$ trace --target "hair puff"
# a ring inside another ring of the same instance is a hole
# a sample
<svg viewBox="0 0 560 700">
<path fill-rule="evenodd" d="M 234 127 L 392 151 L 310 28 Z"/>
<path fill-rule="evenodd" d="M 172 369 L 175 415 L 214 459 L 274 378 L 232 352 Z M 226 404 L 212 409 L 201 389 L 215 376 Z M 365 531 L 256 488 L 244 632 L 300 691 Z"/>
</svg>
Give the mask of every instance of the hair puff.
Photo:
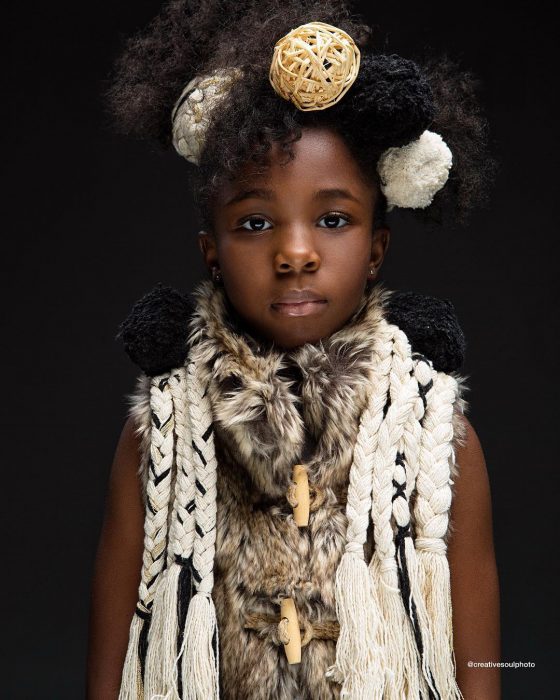
<svg viewBox="0 0 560 700">
<path fill-rule="evenodd" d="M 369 52 L 363 54 L 358 78 L 348 94 L 348 103 L 345 107 L 343 118 L 362 121 L 361 128 L 367 130 L 370 139 L 381 148 L 402 146 L 419 137 L 434 119 L 435 109 L 432 91 L 418 64 L 411 60 L 395 55 L 374 54 Z"/>
</svg>

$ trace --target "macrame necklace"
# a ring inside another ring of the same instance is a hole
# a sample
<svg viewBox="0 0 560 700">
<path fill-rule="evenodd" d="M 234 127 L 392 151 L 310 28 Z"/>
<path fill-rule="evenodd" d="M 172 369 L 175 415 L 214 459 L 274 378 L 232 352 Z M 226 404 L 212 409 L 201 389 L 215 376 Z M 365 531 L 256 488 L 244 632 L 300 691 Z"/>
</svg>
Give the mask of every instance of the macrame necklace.
<svg viewBox="0 0 560 700">
<path fill-rule="evenodd" d="M 372 342 L 371 391 L 361 416 L 349 478 L 346 512 L 348 522 L 345 550 L 336 573 L 336 610 L 340 628 L 334 664 L 327 670 L 327 677 L 341 685 L 341 697 L 364 699 L 440 698 L 445 700 L 462 697 L 455 679 L 449 570 L 444 537 L 448 531 L 453 461 L 453 407 L 459 396 L 459 382 L 453 374 L 437 369 L 425 353 L 413 351 L 408 334 L 386 313 Z M 146 370 L 150 384 L 149 426 L 144 426 L 145 437 L 149 438 L 148 475 L 146 486 L 145 544 L 138 605 L 133 616 L 119 699 L 206 700 L 219 697 L 219 633 L 212 595 L 216 532 L 217 467 L 211 402 L 198 371 L 202 361 L 200 347 L 191 333 L 186 359 L 165 371 L 153 364 Z M 170 292 L 160 286 L 137 305 L 121 331 L 128 344 L 144 321 L 139 319 L 154 299 Z M 364 543 L 371 518 L 375 547 L 371 562 L 364 561 Z M 177 308 L 178 294 L 169 302 Z M 414 514 L 415 534 L 410 529 Z"/>
</svg>

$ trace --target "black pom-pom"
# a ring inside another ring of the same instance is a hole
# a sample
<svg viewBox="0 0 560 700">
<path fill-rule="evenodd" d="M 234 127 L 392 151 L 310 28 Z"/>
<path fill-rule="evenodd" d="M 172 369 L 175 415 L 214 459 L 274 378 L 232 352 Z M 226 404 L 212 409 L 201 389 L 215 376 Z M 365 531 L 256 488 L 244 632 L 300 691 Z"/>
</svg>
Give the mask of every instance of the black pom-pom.
<svg viewBox="0 0 560 700">
<path fill-rule="evenodd" d="M 359 74 L 347 97 L 350 103 L 348 113 L 355 121 L 363 115 L 367 122 L 367 132 L 371 141 L 384 148 L 402 146 L 418 138 L 433 121 L 435 114 L 435 105 L 432 91 L 427 80 L 415 62 L 397 55 L 375 54 L 369 53 L 362 57 Z"/>
<path fill-rule="evenodd" d="M 136 364 L 149 376 L 161 374 L 182 365 L 188 353 L 187 341 L 188 331 L 188 322 L 193 310 L 192 305 L 188 298 L 176 290 L 159 282 L 155 287 L 136 302 L 127 318 L 120 325 L 116 339 L 122 340 L 126 351 L 132 361 Z"/>
<path fill-rule="evenodd" d="M 459 369 L 464 362 L 466 347 L 464 334 L 459 324 L 453 305 L 450 301 L 412 292 L 394 291 L 386 303 L 386 317 L 389 322 L 399 326 L 407 336 L 411 344 L 413 351 L 421 353 L 431 360 L 435 369 L 447 373 Z"/>
</svg>

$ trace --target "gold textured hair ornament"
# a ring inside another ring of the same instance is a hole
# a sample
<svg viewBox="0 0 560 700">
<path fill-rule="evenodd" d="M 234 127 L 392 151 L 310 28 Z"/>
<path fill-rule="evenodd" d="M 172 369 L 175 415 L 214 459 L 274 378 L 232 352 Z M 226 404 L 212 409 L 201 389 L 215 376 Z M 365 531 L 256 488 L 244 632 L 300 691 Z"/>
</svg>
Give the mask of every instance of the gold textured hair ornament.
<svg viewBox="0 0 560 700">
<path fill-rule="evenodd" d="M 269 79 L 275 91 L 283 98 L 291 102 L 302 111 L 320 110 L 328 108 L 337 103 L 353 84 L 358 74 L 360 63 L 360 51 L 351 37 L 341 29 L 322 22 L 309 22 L 292 30 L 276 43 L 269 73 Z"/>
</svg>

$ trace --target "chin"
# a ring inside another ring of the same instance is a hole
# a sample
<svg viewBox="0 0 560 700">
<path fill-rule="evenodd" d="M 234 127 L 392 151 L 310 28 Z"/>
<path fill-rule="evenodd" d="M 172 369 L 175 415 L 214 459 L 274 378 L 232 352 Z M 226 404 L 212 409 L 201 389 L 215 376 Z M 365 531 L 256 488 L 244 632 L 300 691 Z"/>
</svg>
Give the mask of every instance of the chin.
<svg viewBox="0 0 560 700">
<path fill-rule="evenodd" d="M 274 336 L 274 342 L 277 347 L 290 350 L 305 344 L 306 343 L 316 343 L 321 339 L 330 334 L 330 332 L 317 328 L 316 324 L 308 320 L 300 320 L 297 324 L 297 328 L 295 327 L 288 329 L 277 330 Z"/>
</svg>

